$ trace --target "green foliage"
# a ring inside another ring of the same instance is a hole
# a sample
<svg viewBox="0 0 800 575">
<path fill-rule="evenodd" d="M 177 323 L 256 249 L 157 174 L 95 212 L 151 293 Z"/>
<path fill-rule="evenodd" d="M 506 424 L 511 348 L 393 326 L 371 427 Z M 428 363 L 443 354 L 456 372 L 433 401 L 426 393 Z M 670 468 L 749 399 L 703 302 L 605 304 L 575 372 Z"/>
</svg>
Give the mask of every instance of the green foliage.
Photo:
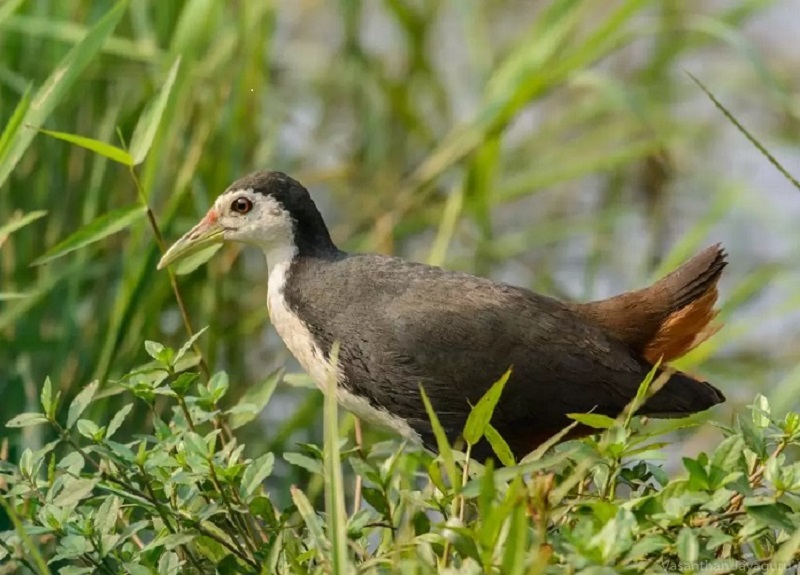
<svg viewBox="0 0 800 575">
<path fill-rule="evenodd" d="M 452 0 L 344 2 L 323 5 L 215 0 L 109 2 L 4 0 L 0 5 L 0 416 L 10 424 L 1 447 L 3 565 L 39 573 L 208 571 L 248 572 L 253 558 L 265 573 L 327 571 L 476 572 L 490 565 L 497 572 L 648 570 L 691 564 L 778 572 L 795 561 L 798 545 L 792 417 L 775 418 L 793 404 L 800 379 L 792 333 L 757 348 L 745 338 L 753 324 L 732 314 L 791 276 L 793 260 L 748 261 L 738 252 L 724 295 L 727 329 L 682 361 L 726 390 L 740 389 L 718 413 L 742 411 L 744 399 L 759 394 L 749 417 L 740 417 L 712 453 L 683 458 L 684 474 L 672 479 L 652 456 L 694 453 L 692 438 L 708 436 L 691 422 L 647 423 L 573 413 L 603 438 L 558 446 L 555 437 L 517 464 L 490 420 L 492 396 L 480 401 L 464 434 L 467 448 L 482 435 L 507 468 L 470 464 L 442 435 L 438 457 L 379 442 L 380 432 L 366 428 L 367 449 L 331 443 L 335 427 L 348 431 L 352 418 L 337 421 L 295 373 L 283 378 L 276 346 L 261 335 L 267 316 L 259 271 L 231 250 L 178 283 L 155 270 L 158 248 L 196 222 L 220 190 L 246 171 L 262 167 L 285 169 L 309 184 L 327 205 L 335 237 L 348 249 L 390 251 L 488 275 L 516 268 L 519 284 L 557 295 L 588 299 L 606 292 L 609 276 L 620 291 L 667 272 L 693 252 L 724 219 L 753 212 L 748 186 L 707 162 L 724 122 L 683 111 L 700 89 L 679 72 L 689 66 L 722 112 L 793 182 L 792 177 L 750 132 L 797 143 L 797 106 L 780 59 L 760 52 L 747 30 L 771 2 L 738 0 L 700 9 L 690 2 L 578 0 L 545 2 L 534 11 L 511 3 Z M 731 95 L 756 99 L 775 124 L 741 122 L 724 105 Z M 363 481 L 364 508 L 349 516 L 342 510 L 355 472 Z M 790 290 L 757 319 L 796 314 L 800 299 Z M 209 324 L 205 358 L 199 355 L 187 309 L 197 324 Z M 580 241 L 579 279 L 562 285 L 563 262 L 573 259 Z M 174 274 L 188 274 L 208 259 L 210 251 L 180 263 Z M 253 421 L 265 407 L 270 411 L 267 431 Z M 142 340 L 145 348 L 153 363 L 131 370 L 142 359 Z M 206 377 L 207 366 L 223 366 L 229 372 Z M 410 250 L 433 237 L 428 254 Z M 724 67 L 708 59 L 732 51 Z M 642 231 L 632 239 L 630 221 L 642 221 Z M 375 24 L 391 32 L 374 43 Z"/>
<path fill-rule="evenodd" d="M 291 487 L 291 503 L 282 507 L 264 484 L 276 467 L 273 452 L 250 457 L 229 423 L 248 408 L 249 396 L 233 407 L 222 407 L 229 388 L 228 376 L 220 371 L 204 384 L 196 373 L 174 367 L 180 351 L 149 341 L 145 350 L 156 360 L 128 374 L 118 382 L 128 399 L 146 404 L 151 424 L 124 440 L 116 435 L 133 406 L 129 402 L 108 421 L 81 418 L 97 396 L 97 384 L 90 385 L 71 401 L 66 418 L 57 417 L 59 399 L 48 380 L 41 392 L 41 412 L 18 415 L 8 426 L 49 425 L 58 438 L 35 452 L 26 449 L 17 465 L 1 464 L 2 506 L 14 520 L 14 527 L 0 534 L 0 553 L 8 564 L 31 573 L 338 573 L 441 572 L 447 565 L 462 572 L 488 573 L 599 572 L 657 573 L 668 570 L 758 573 L 794 563 L 800 544 L 800 463 L 787 461 L 787 453 L 800 445 L 800 415 L 792 412 L 778 419 L 762 397 L 730 427 L 718 428 L 724 438 L 712 453 L 683 458 L 684 471 L 671 479 L 653 456 L 671 445 L 662 436 L 673 427 L 625 417 L 601 422 L 601 436 L 562 444 L 537 461 L 495 469 L 493 463 L 465 465 L 461 454 L 452 450 L 438 457 L 414 449 L 377 444 L 363 453 L 340 445 L 334 399 L 327 400 L 325 448 L 307 446 L 305 458 L 324 479 L 324 513 L 301 488 Z M 348 515 L 344 505 L 343 466 L 351 469 L 362 479 L 365 505 Z M 442 483 L 442 467 L 460 466 L 464 472 L 453 484 Z M 474 417 L 492 418 L 483 400 L 476 405 L 467 428 L 474 430 Z M 168 406 L 163 419 L 153 408 L 164 401 Z M 487 402 L 496 401 L 496 390 L 487 392 Z"/>
</svg>

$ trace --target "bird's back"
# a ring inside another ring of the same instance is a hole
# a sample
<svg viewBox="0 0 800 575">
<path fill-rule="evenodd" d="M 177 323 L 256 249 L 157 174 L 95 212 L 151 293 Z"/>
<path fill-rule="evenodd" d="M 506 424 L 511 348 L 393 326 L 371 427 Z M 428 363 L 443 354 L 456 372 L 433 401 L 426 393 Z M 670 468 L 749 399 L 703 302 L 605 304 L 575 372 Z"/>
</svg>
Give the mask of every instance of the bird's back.
<svg viewBox="0 0 800 575">
<path fill-rule="evenodd" d="M 345 380 L 342 384 L 371 403 L 406 420 L 428 444 L 433 439 L 417 387 L 422 384 L 451 439 L 459 434 L 471 407 L 508 368 L 514 369 L 492 421 L 519 456 L 569 423 L 565 413 L 593 411 L 614 416 L 630 401 L 652 365 L 623 343 L 560 302 L 521 288 L 383 255 L 345 255 L 332 259 L 299 258 L 291 266 L 284 296 L 289 307 L 303 321 L 324 353 L 328 354 L 335 340 L 340 343 L 339 361 Z M 703 410 L 724 399 L 712 386 L 678 373 L 648 403 L 641 412 L 656 415 L 679 415 Z"/>
</svg>

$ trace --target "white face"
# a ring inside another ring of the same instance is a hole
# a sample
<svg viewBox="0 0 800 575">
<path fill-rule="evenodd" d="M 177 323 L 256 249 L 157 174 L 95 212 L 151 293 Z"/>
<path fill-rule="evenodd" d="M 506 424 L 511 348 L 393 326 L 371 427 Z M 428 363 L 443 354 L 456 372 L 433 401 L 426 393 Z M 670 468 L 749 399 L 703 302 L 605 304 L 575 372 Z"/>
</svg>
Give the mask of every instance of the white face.
<svg viewBox="0 0 800 575">
<path fill-rule="evenodd" d="M 274 198 L 255 192 L 251 189 L 229 191 L 218 197 L 207 218 L 216 218 L 216 222 L 225 229 L 223 237 L 227 241 L 235 241 L 254 245 L 268 251 L 293 245 L 293 231 L 291 219 L 288 213 Z"/>
</svg>

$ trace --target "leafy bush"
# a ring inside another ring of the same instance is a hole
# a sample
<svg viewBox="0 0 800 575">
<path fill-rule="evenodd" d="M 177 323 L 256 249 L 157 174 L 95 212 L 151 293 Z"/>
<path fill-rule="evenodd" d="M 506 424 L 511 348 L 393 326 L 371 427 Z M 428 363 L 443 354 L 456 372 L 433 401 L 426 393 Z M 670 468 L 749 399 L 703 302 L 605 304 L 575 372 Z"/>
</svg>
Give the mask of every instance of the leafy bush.
<svg viewBox="0 0 800 575">
<path fill-rule="evenodd" d="M 9 428 L 49 424 L 58 437 L 36 452 L 25 450 L 17 466 L 2 463 L 3 505 L 16 527 L 0 535 L 0 552 L 9 568 L 36 573 L 184 573 L 444 572 L 451 568 L 463 573 L 622 572 L 702 571 L 759 573 L 770 567 L 780 572 L 794 562 L 800 543 L 800 463 L 786 464 L 786 451 L 800 442 L 800 415 L 773 416 L 763 396 L 731 427 L 719 426 L 724 438 L 712 454 L 682 459 L 686 471 L 672 480 L 650 457 L 669 445 L 663 435 L 694 423 L 686 420 L 654 422 L 623 416 L 616 420 L 594 414 L 574 417 L 599 429 L 597 437 L 542 447 L 519 463 L 498 469 L 466 459 L 440 436 L 440 456 L 383 442 L 364 453 L 339 442 L 335 399 L 326 400 L 325 447 L 303 446 L 303 453 L 284 454 L 285 460 L 325 479 L 324 513 L 297 487 L 290 488 L 293 504 L 280 509 L 263 485 L 276 463 L 272 452 L 248 459 L 233 432 L 256 416 L 278 382 L 272 377 L 230 409 L 220 408 L 229 384 L 221 371 L 205 382 L 191 369 L 198 362 L 189 342 L 177 351 L 149 341 L 146 348 L 153 361 L 101 390 L 95 381 L 72 400 L 64 420 L 57 418 L 59 399 L 48 379 L 41 392 L 42 413 L 22 413 L 8 423 Z M 93 399 L 126 392 L 151 407 L 150 431 L 121 441 L 117 434 L 132 408 L 131 402 L 103 423 L 81 417 Z M 473 444 L 484 435 L 502 379 L 473 410 L 464 434 Z M 363 482 L 364 504 L 352 514 L 345 513 L 342 466 L 350 467 Z M 170 401 L 171 415 L 165 422 L 153 408 L 157 401 Z M 493 443 L 502 452 L 502 440 L 494 436 Z"/>
</svg>

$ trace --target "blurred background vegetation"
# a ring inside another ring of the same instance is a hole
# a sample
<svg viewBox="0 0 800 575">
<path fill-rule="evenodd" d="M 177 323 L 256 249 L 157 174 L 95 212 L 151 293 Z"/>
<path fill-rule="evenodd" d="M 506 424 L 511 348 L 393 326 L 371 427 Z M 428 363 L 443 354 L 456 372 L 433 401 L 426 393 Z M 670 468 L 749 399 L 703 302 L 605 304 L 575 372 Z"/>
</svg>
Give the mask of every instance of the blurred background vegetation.
<svg viewBox="0 0 800 575">
<path fill-rule="evenodd" d="M 797 42 L 800 14 L 792 0 L 579 0 L 545 1 L 418 0 L 324 1 L 130 0 L 113 32 L 88 58 L 80 74 L 51 94 L 36 90 L 63 76 L 62 59 L 112 7 L 112 3 L 83 0 L 1 0 L 0 15 L 0 128 L 29 93 L 42 125 L 20 124 L 13 143 L 0 143 L 0 420 L 37 409 L 39 391 L 47 375 L 68 400 L 95 378 L 103 385 L 145 361 L 144 339 L 179 345 L 186 337 L 167 275 L 154 269 L 160 251 L 145 217 L 139 217 L 121 232 L 41 266 L 30 263 L 60 241 L 110 211 L 141 203 L 129 169 L 80 148 L 32 131 L 38 127 L 90 137 L 116 145 L 129 140 L 145 105 L 159 92 L 178 56 L 182 61 L 161 123 L 145 162 L 134 170 L 167 242 L 191 227 L 229 182 L 257 168 L 281 169 L 303 181 L 311 190 L 343 249 L 383 251 L 474 272 L 565 298 L 590 299 L 641 286 L 710 242 L 723 241 L 732 260 L 721 285 L 725 329 L 681 364 L 721 387 L 730 400 L 712 415 L 725 422 L 759 391 L 770 397 L 774 411 L 790 408 L 800 388 L 800 194 L 723 115 L 685 72 L 695 75 L 795 174 L 800 173 L 800 53 Z M 268 322 L 263 255 L 227 246 L 213 260 L 178 280 L 194 327 L 211 326 L 200 342 L 211 368 L 229 371 L 233 400 L 283 365 L 298 371 Z M 320 439 L 322 397 L 294 376 L 295 385 L 281 384 L 265 413 L 243 431 L 253 452 L 293 450 L 295 442 Z M 9 436 L 3 454 L 15 462 L 23 446 L 36 447 L 49 439 L 32 430 Z M 674 446 L 678 452 L 694 451 L 719 439 L 711 425 Z M 114 395 L 94 407 L 98 416 L 117 410 L 124 400 Z M 275 472 L 284 481 L 304 481 L 286 464 Z"/>
</svg>

